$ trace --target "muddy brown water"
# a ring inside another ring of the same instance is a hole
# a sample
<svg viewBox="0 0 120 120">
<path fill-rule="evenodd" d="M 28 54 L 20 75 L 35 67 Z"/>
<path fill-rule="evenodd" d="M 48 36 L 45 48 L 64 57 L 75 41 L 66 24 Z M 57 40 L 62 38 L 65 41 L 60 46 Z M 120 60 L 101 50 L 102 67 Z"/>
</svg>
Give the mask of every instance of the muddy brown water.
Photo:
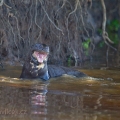
<svg viewBox="0 0 120 120">
<path fill-rule="evenodd" d="M 120 120 L 120 71 L 118 70 L 101 70 L 97 69 L 89 70 L 80 70 L 82 71 L 89 75 L 98 79 L 85 78 L 83 79 L 78 79 L 68 76 L 63 76 L 58 78 L 52 79 L 48 82 L 44 82 L 39 80 L 28 80 L 24 81 L 19 79 L 19 78 L 21 71 L 21 67 L 19 66 L 5 66 L 5 70 L 0 68 L 0 120 Z"/>
</svg>

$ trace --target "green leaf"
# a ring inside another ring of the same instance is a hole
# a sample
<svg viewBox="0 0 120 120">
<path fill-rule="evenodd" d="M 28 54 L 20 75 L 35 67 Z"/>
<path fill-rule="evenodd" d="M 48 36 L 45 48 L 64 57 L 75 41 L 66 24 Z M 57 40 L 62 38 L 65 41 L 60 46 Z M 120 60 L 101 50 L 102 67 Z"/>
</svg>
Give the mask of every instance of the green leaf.
<svg viewBox="0 0 120 120">
<path fill-rule="evenodd" d="M 99 43 L 99 47 L 101 48 L 105 45 L 104 41 L 103 41 Z"/>
<path fill-rule="evenodd" d="M 82 45 L 84 49 L 88 49 L 89 47 L 90 41 L 91 41 L 89 37 L 87 40 L 82 43 Z"/>
</svg>

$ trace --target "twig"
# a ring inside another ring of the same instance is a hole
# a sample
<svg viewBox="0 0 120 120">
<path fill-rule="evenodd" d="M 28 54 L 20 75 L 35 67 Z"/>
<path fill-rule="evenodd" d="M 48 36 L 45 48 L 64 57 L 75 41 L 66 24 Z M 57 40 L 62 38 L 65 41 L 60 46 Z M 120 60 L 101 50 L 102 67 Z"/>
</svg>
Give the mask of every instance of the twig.
<svg viewBox="0 0 120 120">
<path fill-rule="evenodd" d="M 70 39 L 68 26 L 68 20 L 70 16 L 70 14 L 69 12 L 66 22 L 67 31 L 68 37 L 68 49 L 70 49 Z M 69 2 L 69 4 L 70 4 L 70 3 Z"/>
<path fill-rule="evenodd" d="M 41 27 L 38 25 L 37 20 L 37 1 L 39 0 L 36 0 L 35 13 L 35 22 L 36 26 L 40 29 L 40 32 L 38 33 L 40 33 L 37 39 L 38 40 L 41 35 Z"/>
<path fill-rule="evenodd" d="M 11 9 L 13 7 L 8 6 L 4 1 L 4 4 L 6 7 Z"/>
<path fill-rule="evenodd" d="M 2 6 L 4 2 L 4 0 L 1 0 L 0 2 L 0 6 Z"/>
<path fill-rule="evenodd" d="M 67 0 L 63 0 L 63 3 L 61 7 L 62 9 L 64 7 Z"/>
<path fill-rule="evenodd" d="M 79 0 L 76 0 L 75 9 L 71 12 L 70 12 L 68 16 L 69 16 L 75 12 L 76 12 L 78 6 Z"/>
<path fill-rule="evenodd" d="M 54 24 L 54 23 L 49 16 L 42 4 L 41 0 L 40 1 L 42 8 L 44 11 L 49 20 L 54 26 L 57 30 L 61 31 L 63 35 L 64 35 L 63 31 Z"/>
<path fill-rule="evenodd" d="M 33 0 L 32 1 L 32 3 L 30 7 L 30 15 L 31 19 L 30 20 L 30 24 L 28 30 L 28 43 L 30 46 L 30 33 L 29 35 L 32 24 L 32 16 L 31 12 L 33 4 Z"/>
<path fill-rule="evenodd" d="M 13 16 L 16 20 L 17 25 L 16 26 L 18 30 L 18 36 L 20 37 L 19 40 L 21 38 L 24 42 L 25 44 L 24 38 L 20 35 L 20 31 L 18 23 L 18 18 L 15 16 Z"/>
<path fill-rule="evenodd" d="M 106 60 L 107 64 L 106 62 L 108 68 L 108 64 L 109 60 L 108 61 L 109 53 L 109 47 L 110 49 L 109 45 L 106 52 Z"/>
<path fill-rule="evenodd" d="M 79 0 L 79 5 L 81 13 L 80 15 L 82 23 L 84 29 L 87 34 L 88 38 L 89 36 L 89 34 L 86 28 L 85 27 L 85 26 L 82 14 L 82 8 Z"/>
<path fill-rule="evenodd" d="M 9 14 L 8 17 L 8 22 L 11 28 L 12 34 L 13 32 L 14 39 L 13 40 L 18 51 L 18 60 L 19 58 L 19 52 L 20 54 L 19 49 L 17 43 L 15 39 L 15 35 L 12 25 L 10 24 L 9 17 L 13 17 L 13 14 Z"/>
</svg>

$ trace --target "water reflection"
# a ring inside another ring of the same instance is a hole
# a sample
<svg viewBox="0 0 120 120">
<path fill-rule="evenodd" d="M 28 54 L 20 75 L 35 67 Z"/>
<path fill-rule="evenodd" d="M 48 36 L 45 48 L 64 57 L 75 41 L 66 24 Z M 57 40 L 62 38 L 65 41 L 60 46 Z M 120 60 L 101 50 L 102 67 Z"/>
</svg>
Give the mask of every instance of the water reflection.
<svg viewBox="0 0 120 120">
<path fill-rule="evenodd" d="M 47 103 L 46 99 L 47 99 L 46 93 L 48 92 L 47 87 L 48 83 L 45 84 L 37 85 L 32 86 L 33 91 L 32 89 L 31 91 L 30 95 L 31 93 L 30 98 L 31 110 L 31 114 L 35 114 L 46 115 L 47 113 Z"/>
<path fill-rule="evenodd" d="M 36 85 L 32 86 L 32 89 L 30 93 L 32 95 L 30 95 L 31 113 L 37 115 L 42 115 L 42 118 L 44 115 L 44 119 L 48 120 L 49 118 L 56 119 L 64 119 L 62 118 L 66 119 L 73 120 L 73 117 L 81 116 L 79 115 L 82 114 L 83 106 L 83 98 L 82 94 L 78 93 L 70 92 L 61 91 L 57 90 L 47 90 L 47 86 L 49 85 L 48 83 L 46 84 Z"/>
<path fill-rule="evenodd" d="M 60 91 L 50 91 L 48 95 L 49 107 L 53 108 L 49 111 L 49 114 L 51 114 L 51 116 L 55 116 L 55 114 L 57 119 L 63 118 L 61 119 L 67 119 L 71 120 L 81 118 L 83 117 L 83 95 L 80 93 Z"/>
</svg>

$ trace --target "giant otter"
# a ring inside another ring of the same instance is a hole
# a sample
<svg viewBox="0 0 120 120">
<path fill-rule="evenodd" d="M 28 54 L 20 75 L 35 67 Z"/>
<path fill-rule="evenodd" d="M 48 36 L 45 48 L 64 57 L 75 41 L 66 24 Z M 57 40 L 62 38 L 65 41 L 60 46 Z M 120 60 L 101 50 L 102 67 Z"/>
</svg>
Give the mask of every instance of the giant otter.
<svg viewBox="0 0 120 120">
<path fill-rule="evenodd" d="M 64 74 L 73 75 L 71 76 L 79 77 L 83 77 L 87 76 L 87 75 L 83 73 L 76 70 L 71 69 L 66 67 L 60 66 L 51 65 L 47 65 L 47 63 L 49 52 L 49 47 L 47 45 L 43 44 L 36 44 L 32 46 L 31 47 L 31 48 L 27 58 L 25 61 L 20 78 L 31 78 L 29 79 L 39 78 L 45 80 L 49 80 L 51 78 L 62 76 Z"/>
</svg>

